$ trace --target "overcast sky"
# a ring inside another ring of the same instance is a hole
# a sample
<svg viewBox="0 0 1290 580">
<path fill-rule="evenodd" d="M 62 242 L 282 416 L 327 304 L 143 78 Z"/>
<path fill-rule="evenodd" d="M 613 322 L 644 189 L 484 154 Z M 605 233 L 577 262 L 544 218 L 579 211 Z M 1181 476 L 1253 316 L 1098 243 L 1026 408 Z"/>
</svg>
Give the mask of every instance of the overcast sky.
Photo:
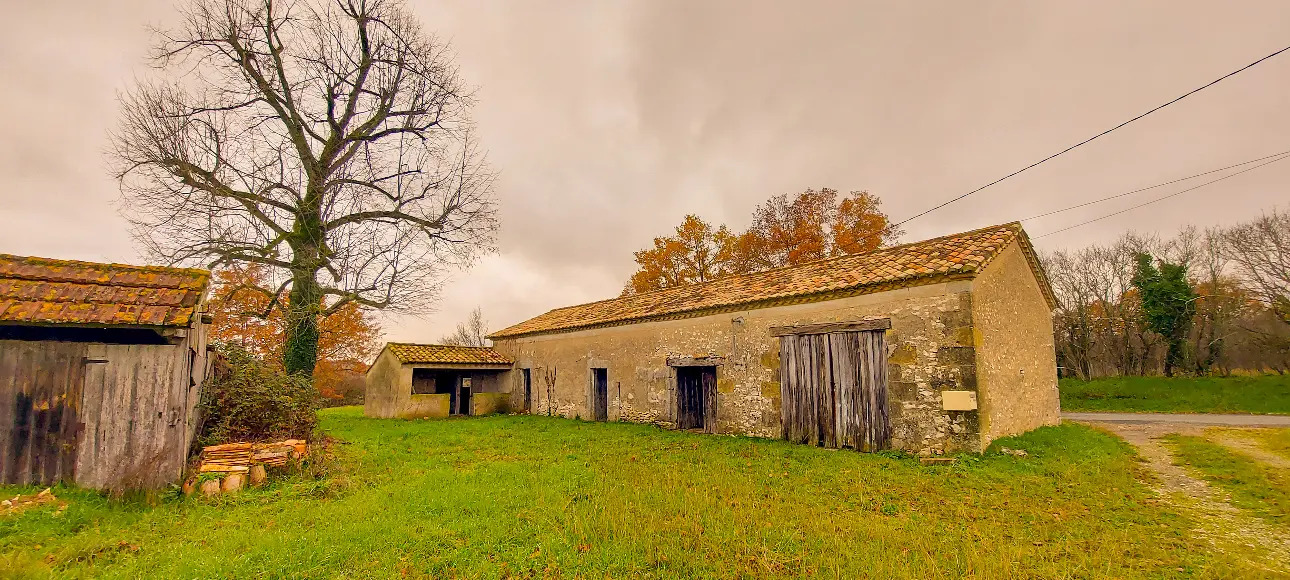
<svg viewBox="0 0 1290 580">
<path fill-rule="evenodd" d="M 975 188 L 1290 44 L 1290 2 L 826 2 L 674 1 L 503 2 L 414 0 L 411 7 L 427 29 L 452 42 L 464 77 L 479 89 L 475 117 L 497 181 L 502 223 L 498 253 L 450 279 L 436 312 L 385 320 L 389 340 L 435 341 L 479 304 L 495 330 L 554 308 L 617 295 L 633 269 L 632 254 L 675 226 L 687 212 L 741 229 L 755 205 L 773 194 L 823 187 L 872 191 L 897 220 Z M 139 263 L 142 259 L 117 208 L 118 191 L 105 162 L 106 132 L 116 124 L 117 93 L 144 73 L 150 31 L 175 17 L 172 0 L 3 1 L 6 25 L 0 40 L 0 253 Z M 1101 140 L 906 226 L 908 241 L 999 223 L 1290 149 L 1290 53 L 1286 53 Z M 1278 204 L 1290 205 L 1289 162 L 1275 164 L 1141 210 L 1038 240 L 1041 250 L 1107 241 L 1128 229 L 1167 234 L 1188 223 L 1204 226 L 1234 223 Z M 1024 224 L 1033 237 L 1180 189 L 1180 185 Z"/>
</svg>

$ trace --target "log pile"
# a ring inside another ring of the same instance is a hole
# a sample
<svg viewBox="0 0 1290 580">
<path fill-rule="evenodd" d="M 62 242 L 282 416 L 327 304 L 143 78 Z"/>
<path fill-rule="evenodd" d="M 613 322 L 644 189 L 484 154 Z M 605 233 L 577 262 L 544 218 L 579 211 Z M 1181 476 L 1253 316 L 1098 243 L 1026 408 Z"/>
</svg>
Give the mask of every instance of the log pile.
<svg viewBox="0 0 1290 580">
<path fill-rule="evenodd" d="M 305 440 L 289 439 L 280 442 L 262 443 L 232 443 L 205 447 L 202 451 L 196 477 L 186 480 L 183 487 L 185 493 L 191 493 L 198 489 L 197 480 L 202 479 L 200 489 L 204 495 L 215 495 L 219 493 L 239 490 L 248 482 L 252 485 L 259 485 L 267 479 L 267 467 L 281 468 L 298 461 L 305 456 L 308 446 Z"/>
<path fill-rule="evenodd" d="M 232 473 L 237 472 L 248 472 L 253 460 L 253 443 L 232 443 L 221 445 L 207 446 L 202 450 L 199 472 L 205 473 L 210 472 Z"/>
</svg>

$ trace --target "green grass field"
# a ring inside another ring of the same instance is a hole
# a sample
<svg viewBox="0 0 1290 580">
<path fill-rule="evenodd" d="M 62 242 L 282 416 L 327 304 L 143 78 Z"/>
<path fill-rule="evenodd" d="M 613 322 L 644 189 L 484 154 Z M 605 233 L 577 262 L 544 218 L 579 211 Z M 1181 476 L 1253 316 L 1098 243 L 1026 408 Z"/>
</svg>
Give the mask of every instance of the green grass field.
<svg viewBox="0 0 1290 580">
<path fill-rule="evenodd" d="M 1061 379 L 1059 385 L 1062 410 L 1067 411 L 1106 411 L 1131 412 L 1290 414 L 1290 375 L 1263 375 L 1258 376 L 1208 377 L 1115 377 L 1082 381 L 1075 379 Z"/>
<path fill-rule="evenodd" d="M 213 499 L 169 497 L 153 508 L 140 501 L 110 501 L 94 493 L 55 488 L 70 505 L 60 515 L 52 505 L 0 518 L 0 577 L 117 578 L 299 577 L 644 578 L 826 577 L 831 578 L 1148 578 L 1259 577 L 1258 573 L 1191 536 L 1191 522 L 1161 506 L 1135 477 L 1142 467 L 1125 443 L 1099 431 L 1068 423 L 995 443 L 1029 452 L 1026 458 L 992 452 L 947 465 L 922 466 L 916 458 L 819 449 L 776 441 L 664 431 L 651 426 L 524 416 L 499 416 L 431 421 L 371 420 L 352 407 L 323 411 L 323 428 L 340 442 L 332 446 L 323 478 L 285 477 L 267 487 Z M 0 488 L 3 498 L 33 489 Z"/>
</svg>

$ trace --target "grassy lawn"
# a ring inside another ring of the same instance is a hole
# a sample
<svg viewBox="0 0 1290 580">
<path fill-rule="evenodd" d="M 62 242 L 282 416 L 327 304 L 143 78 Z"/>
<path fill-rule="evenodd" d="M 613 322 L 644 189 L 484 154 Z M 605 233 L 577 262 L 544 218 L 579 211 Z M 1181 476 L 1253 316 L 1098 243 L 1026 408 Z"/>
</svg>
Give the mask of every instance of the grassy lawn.
<svg viewBox="0 0 1290 580">
<path fill-rule="evenodd" d="M 918 578 L 1171 578 L 1260 576 L 1189 536 L 1191 522 L 1162 508 L 1134 475 L 1141 467 L 1125 443 L 1099 431 L 1072 424 L 1047 428 L 995 444 L 1028 451 L 1026 458 L 992 452 L 949 465 L 921 466 L 916 458 L 826 450 L 777 441 L 671 432 L 644 425 L 594 423 L 539 417 L 500 416 L 432 421 L 370 420 L 353 407 L 324 411 L 323 428 L 343 442 L 333 446 L 326 477 L 283 479 L 265 488 L 216 499 L 170 497 L 154 508 L 138 501 L 114 502 L 92 493 L 56 488 L 54 493 L 71 503 L 60 515 L 52 505 L 0 518 L 0 577 L 193 578 L 220 577 L 724 578 L 739 577 Z M 4 498 L 33 489 L 0 488 Z"/>
<path fill-rule="evenodd" d="M 1075 379 L 1061 379 L 1059 385 L 1062 410 L 1067 411 L 1106 411 L 1131 412 L 1290 414 L 1290 375 L 1263 375 L 1258 376 L 1208 377 L 1116 377 L 1082 381 Z"/>
<path fill-rule="evenodd" d="M 1290 429 L 1267 429 L 1256 432 L 1255 436 L 1263 446 L 1265 448 L 1286 458 L 1290 459 Z"/>
<path fill-rule="evenodd" d="M 1169 435 L 1165 439 L 1175 450 L 1179 464 L 1190 466 L 1203 477 L 1231 493 L 1232 504 L 1270 521 L 1283 524 L 1290 522 L 1290 475 L 1283 470 L 1269 466 L 1201 437 L 1177 435 Z"/>
</svg>

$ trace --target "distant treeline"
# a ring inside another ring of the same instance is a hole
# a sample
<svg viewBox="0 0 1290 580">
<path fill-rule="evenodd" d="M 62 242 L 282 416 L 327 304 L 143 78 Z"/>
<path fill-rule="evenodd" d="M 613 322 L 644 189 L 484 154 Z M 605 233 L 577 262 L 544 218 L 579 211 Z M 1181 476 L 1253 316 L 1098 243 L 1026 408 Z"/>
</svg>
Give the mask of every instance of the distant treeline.
<svg viewBox="0 0 1290 580">
<path fill-rule="evenodd" d="M 1044 254 L 1043 263 L 1060 303 L 1054 317 L 1058 363 L 1062 376 L 1085 378 L 1120 375 L 1152 375 L 1165 373 L 1168 358 L 1174 372 L 1199 375 L 1229 374 L 1237 370 L 1285 373 L 1290 367 L 1290 213 L 1275 210 L 1256 219 L 1228 228 L 1202 230 L 1188 226 L 1169 239 L 1129 233 L 1110 244 Z M 1160 331 L 1159 296 L 1143 301 L 1143 255 L 1151 257 L 1146 263 L 1151 273 L 1183 270 L 1183 288 L 1164 297 L 1175 302 L 1173 331 Z M 1176 354 L 1169 355 L 1171 342 Z"/>
</svg>

